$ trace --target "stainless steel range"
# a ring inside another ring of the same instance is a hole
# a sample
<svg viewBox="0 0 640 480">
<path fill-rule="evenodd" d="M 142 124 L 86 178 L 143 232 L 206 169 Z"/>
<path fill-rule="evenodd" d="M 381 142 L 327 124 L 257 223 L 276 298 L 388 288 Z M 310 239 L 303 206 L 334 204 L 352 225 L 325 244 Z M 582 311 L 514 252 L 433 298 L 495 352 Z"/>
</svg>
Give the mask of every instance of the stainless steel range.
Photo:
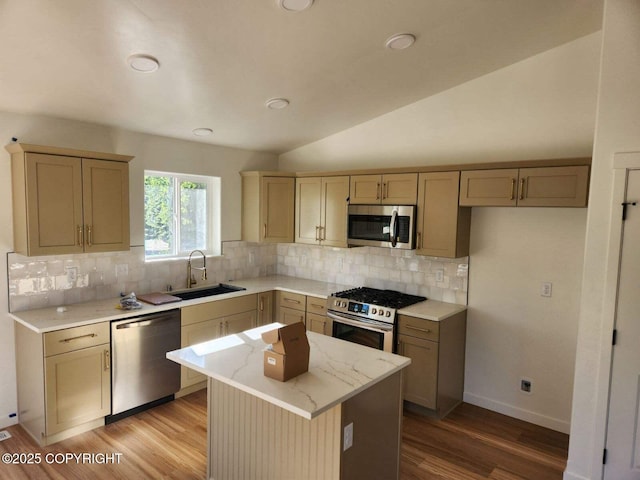
<svg viewBox="0 0 640 480">
<path fill-rule="evenodd" d="M 327 301 L 327 315 L 332 321 L 332 336 L 338 338 L 389 352 L 395 351 L 395 331 L 397 310 L 422 301 L 426 300 L 426 297 L 411 295 L 391 290 L 383 290 L 366 287 L 360 287 L 332 294 Z"/>
</svg>

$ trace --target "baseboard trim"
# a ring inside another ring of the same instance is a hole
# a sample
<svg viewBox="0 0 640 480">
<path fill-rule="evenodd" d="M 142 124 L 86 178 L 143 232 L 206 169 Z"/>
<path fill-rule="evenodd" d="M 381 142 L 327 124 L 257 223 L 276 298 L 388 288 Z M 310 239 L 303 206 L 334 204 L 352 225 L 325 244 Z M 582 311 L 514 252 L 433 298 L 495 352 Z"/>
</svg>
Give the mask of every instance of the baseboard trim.
<svg viewBox="0 0 640 480">
<path fill-rule="evenodd" d="M 563 433 L 570 434 L 570 422 L 543 415 L 511 405 L 491 399 L 470 393 L 464 392 L 464 402 L 484 408 L 537 425 Z"/>
<path fill-rule="evenodd" d="M 563 480 L 590 480 L 589 478 L 579 475 L 566 471 L 565 471 L 563 475 Z"/>
</svg>

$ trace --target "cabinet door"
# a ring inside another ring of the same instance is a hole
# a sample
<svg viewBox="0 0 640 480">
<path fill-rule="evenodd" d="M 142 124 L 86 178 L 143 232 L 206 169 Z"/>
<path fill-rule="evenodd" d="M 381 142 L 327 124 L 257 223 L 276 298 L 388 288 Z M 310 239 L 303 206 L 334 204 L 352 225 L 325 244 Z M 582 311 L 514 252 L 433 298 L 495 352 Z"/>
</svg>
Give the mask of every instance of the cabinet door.
<svg viewBox="0 0 640 480">
<path fill-rule="evenodd" d="M 378 204 L 381 202 L 382 194 L 382 179 L 380 175 L 356 175 L 350 177 L 350 204 Z"/>
<path fill-rule="evenodd" d="M 565 167 L 531 168 L 523 168 L 519 170 L 518 201 L 518 206 L 579 207 L 586 207 L 587 201 L 589 166 L 567 166 Z"/>
<path fill-rule="evenodd" d="M 115 162 L 91 159 L 82 159 L 84 220 L 85 232 L 85 252 L 119 251 L 129 250 L 130 245 L 129 222 L 129 185 L 128 164 L 123 162 Z"/>
<path fill-rule="evenodd" d="M 224 335 L 228 335 L 241 332 L 256 327 L 257 315 L 255 311 L 250 311 L 229 316 L 224 318 Z"/>
<path fill-rule="evenodd" d="M 223 333 L 223 319 L 213 319 L 181 327 L 181 348 L 183 348 L 220 337 Z M 206 376 L 186 367 L 181 366 L 181 389 L 206 380 Z"/>
<path fill-rule="evenodd" d="M 494 170 L 473 170 L 461 172 L 459 205 L 463 206 L 515 206 L 517 202 L 517 191 L 518 169 L 496 169 Z"/>
<path fill-rule="evenodd" d="M 411 363 L 404 371 L 403 392 L 405 401 L 406 400 L 431 409 L 436 409 L 437 389 L 438 355 L 438 343 L 427 340 L 404 335 L 398 335 L 398 354 L 411 358 Z"/>
<path fill-rule="evenodd" d="M 328 317 L 322 315 L 306 312 L 306 327 L 308 331 L 310 331 L 326 335 L 331 335 L 331 331 L 329 329 L 330 323 Z"/>
<path fill-rule="evenodd" d="M 419 177 L 417 240 L 417 254 L 453 258 L 469 255 L 469 237 L 471 208 L 458 208 L 459 184 L 460 172 L 442 172 L 422 173 Z"/>
<path fill-rule="evenodd" d="M 48 436 L 98 418 L 111 414 L 110 367 L 110 344 L 105 344 L 45 358 L 46 435 Z"/>
<path fill-rule="evenodd" d="M 295 238 L 295 243 L 318 244 L 320 239 L 321 211 L 322 179 L 318 177 L 300 178 L 296 179 L 296 216 L 295 229 L 296 233 Z"/>
<path fill-rule="evenodd" d="M 413 173 L 407 174 L 387 174 L 382 176 L 382 204 L 391 205 L 415 205 L 417 200 L 418 174 Z"/>
<path fill-rule="evenodd" d="M 278 316 L 277 321 L 283 324 L 290 324 L 298 322 L 302 322 L 305 323 L 305 311 L 298 310 L 286 307 L 278 307 Z"/>
<path fill-rule="evenodd" d="M 339 176 L 337 177 L 327 177 L 322 179 L 321 229 L 320 231 L 321 245 L 340 247 L 347 247 L 347 211 L 349 192 L 349 176 Z"/>
<path fill-rule="evenodd" d="M 261 182 L 260 229 L 260 240 L 266 242 L 278 243 L 283 242 L 293 242 L 294 236 L 294 219 L 295 185 L 294 178 L 282 177 L 263 177 Z"/>
<path fill-rule="evenodd" d="M 268 324 L 274 321 L 274 291 L 269 291 L 258 294 L 257 301 L 258 301 L 257 310 L 257 325 L 260 326 Z"/>
<path fill-rule="evenodd" d="M 82 172 L 80 159 L 73 157 L 27 153 L 25 165 L 27 206 L 25 212 L 14 212 L 14 215 L 27 215 L 27 255 L 83 253 L 82 238 Z"/>
</svg>

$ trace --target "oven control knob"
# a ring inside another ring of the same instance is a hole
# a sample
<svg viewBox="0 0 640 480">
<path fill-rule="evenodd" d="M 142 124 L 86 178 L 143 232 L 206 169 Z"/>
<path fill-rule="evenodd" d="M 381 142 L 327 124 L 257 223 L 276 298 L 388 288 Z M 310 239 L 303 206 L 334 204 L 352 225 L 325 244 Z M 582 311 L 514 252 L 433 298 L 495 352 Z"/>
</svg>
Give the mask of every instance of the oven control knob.
<svg viewBox="0 0 640 480">
<path fill-rule="evenodd" d="M 341 306 L 343 307 L 347 307 L 347 302 L 342 302 Z"/>
<path fill-rule="evenodd" d="M 390 317 L 391 316 L 391 312 L 389 311 L 386 312 L 386 317 Z"/>
<path fill-rule="evenodd" d="M 379 316 L 383 316 L 384 315 L 384 311 L 383 310 L 379 310 L 378 314 Z"/>
<path fill-rule="evenodd" d="M 371 311 L 371 313 L 375 315 L 377 313 L 377 309 L 375 308 L 374 307 Z"/>
</svg>

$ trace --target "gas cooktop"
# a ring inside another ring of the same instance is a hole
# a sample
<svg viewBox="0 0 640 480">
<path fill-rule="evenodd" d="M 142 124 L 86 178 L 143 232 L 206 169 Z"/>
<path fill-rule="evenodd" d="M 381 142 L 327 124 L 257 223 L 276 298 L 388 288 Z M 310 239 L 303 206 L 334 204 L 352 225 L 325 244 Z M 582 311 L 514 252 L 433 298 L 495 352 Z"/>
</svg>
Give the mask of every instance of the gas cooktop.
<svg viewBox="0 0 640 480">
<path fill-rule="evenodd" d="M 333 297 L 342 298 L 357 302 L 396 309 L 404 308 L 416 303 L 426 300 L 426 297 L 406 294 L 398 291 L 377 289 L 368 287 L 359 287 L 335 293 L 331 295 Z"/>
</svg>

